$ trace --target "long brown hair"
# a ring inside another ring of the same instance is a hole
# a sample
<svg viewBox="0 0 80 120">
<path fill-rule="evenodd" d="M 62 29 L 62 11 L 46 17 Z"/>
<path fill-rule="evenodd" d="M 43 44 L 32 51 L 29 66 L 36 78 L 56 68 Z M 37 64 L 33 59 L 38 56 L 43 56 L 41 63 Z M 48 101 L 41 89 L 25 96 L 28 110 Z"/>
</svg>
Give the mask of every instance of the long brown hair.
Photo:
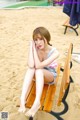
<svg viewBox="0 0 80 120">
<path fill-rule="evenodd" d="M 45 37 L 47 41 L 47 44 L 51 46 L 53 46 L 49 43 L 51 38 L 49 31 L 45 28 L 43 27 L 39 27 L 37 28 L 33 31 L 33 40 L 35 40 L 36 35 L 39 34 L 43 37 Z"/>
</svg>

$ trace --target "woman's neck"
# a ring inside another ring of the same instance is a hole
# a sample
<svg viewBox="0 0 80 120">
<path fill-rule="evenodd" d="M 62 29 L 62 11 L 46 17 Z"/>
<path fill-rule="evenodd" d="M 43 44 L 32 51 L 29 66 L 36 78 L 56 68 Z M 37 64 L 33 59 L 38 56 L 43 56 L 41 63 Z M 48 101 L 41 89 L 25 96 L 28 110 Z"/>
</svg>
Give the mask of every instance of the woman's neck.
<svg viewBox="0 0 80 120">
<path fill-rule="evenodd" d="M 47 45 L 44 49 L 40 50 L 41 53 L 44 57 L 44 55 L 47 56 L 47 55 L 52 48 L 51 46 Z"/>
</svg>

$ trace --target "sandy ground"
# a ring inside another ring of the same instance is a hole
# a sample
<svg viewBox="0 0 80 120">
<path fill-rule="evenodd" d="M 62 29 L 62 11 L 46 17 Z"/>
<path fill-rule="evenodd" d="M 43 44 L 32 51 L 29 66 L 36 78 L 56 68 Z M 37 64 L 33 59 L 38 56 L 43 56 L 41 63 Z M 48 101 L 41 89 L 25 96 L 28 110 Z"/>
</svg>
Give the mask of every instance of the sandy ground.
<svg viewBox="0 0 80 120">
<path fill-rule="evenodd" d="M 32 33 L 35 28 L 39 26 L 43 26 L 47 28 L 50 31 L 52 39 L 51 38 L 51 43 L 59 50 L 60 54 L 59 61 L 60 63 L 64 63 L 65 59 L 65 55 L 64 54 L 67 50 L 71 42 L 73 43 L 74 47 L 73 51 L 76 52 L 80 52 L 80 36 L 76 36 L 74 32 L 75 31 L 68 30 L 66 35 L 63 34 L 65 28 L 61 25 L 66 21 L 67 17 L 67 15 L 65 15 L 62 11 L 62 7 L 55 7 L 53 8 L 28 8 L 20 10 L 0 10 L 0 111 L 8 111 L 9 113 L 9 120 L 13 120 L 17 119 L 18 120 L 22 120 L 22 119 L 26 120 L 29 118 L 26 118 L 24 114 L 20 113 L 18 113 L 18 109 L 15 105 L 19 104 L 20 93 L 21 94 L 22 85 L 27 68 L 27 55 L 29 46 L 29 42 L 32 38 Z M 80 120 L 80 75 L 80 64 L 77 63 L 73 61 L 73 66 L 71 71 L 71 75 L 73 79 L 74 83 L 71 84 L 69 93 L 67 98 L 67 102 L 69 106 L 69 109 L 67 113 L 61 116 L 65 120 Z M 47 113 L 40 111 L 36 114 L 36 115 L 34 119 L 37 120 L 56 120 L 53 116 Z M 59 108 L 58 109 L 56 105 L 53 105 L 53 111 L 60 109 L 62 112 L 63 106 Z M 78 31 L 80 35 L 80 27 Z M 57 91 L 56 96 L 58 96 L 58 92 Z"/>
</svg>

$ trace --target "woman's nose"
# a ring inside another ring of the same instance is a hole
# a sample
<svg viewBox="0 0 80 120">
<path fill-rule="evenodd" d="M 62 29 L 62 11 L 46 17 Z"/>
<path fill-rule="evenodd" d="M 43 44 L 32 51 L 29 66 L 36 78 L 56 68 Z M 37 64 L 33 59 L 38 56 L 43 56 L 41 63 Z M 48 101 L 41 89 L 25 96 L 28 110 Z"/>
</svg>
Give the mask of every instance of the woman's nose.
<svg viewBox="0 0 80 120">
<path fill-rule="evenodd" d="M 38 44 L 41 42 L 39 38 L 37 41 Z"/>
</svg>

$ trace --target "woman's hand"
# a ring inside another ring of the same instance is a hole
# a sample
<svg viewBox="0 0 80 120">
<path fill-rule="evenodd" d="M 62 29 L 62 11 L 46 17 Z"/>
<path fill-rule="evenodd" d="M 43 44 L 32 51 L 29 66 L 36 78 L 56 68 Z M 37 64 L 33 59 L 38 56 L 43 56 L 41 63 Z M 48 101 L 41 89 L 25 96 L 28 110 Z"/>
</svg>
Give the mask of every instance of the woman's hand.
<svg viewBox="0 0 80 120">
<path fill-rule="evenodd" d="M 38 50 L 36 46 L 34 40 L 32 44 L 33 44 L 33 53 L 35 64 L 35 68 L 38 68 L 40 65 L 40 61 L 38 57 L 37 50 Z"/>
<path fill-rule="evenodd" d="M 31 49 L 33 45 L 33 41 L 31 39 L 30 44 Z"/>
<path fill-rule="evenodd" d="M 37 52 L 38 48 L 37 49 L 34 39 L 32 42 L 33 46 L 33 49 L 36 49 Z"/>
</svg>

